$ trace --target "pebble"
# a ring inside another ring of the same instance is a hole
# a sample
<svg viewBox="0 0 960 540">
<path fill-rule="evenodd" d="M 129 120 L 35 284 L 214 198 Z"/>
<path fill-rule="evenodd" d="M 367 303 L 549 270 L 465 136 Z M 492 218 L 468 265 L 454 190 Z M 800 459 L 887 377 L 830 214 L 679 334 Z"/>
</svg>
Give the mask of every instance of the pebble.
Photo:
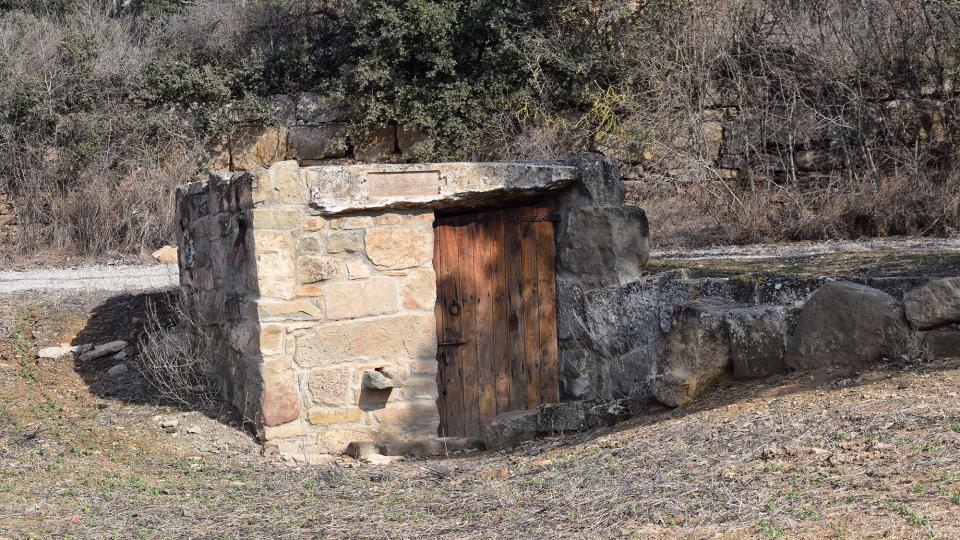
<svg viewBox="0 0 960 540">
<path fill-rule="evenodd" d="M 128 372 L 128 367 L 124 362 L 119 364 L 115 365 L 108 370 L 107 374 L 112 377 L 120 377 Z"/>
<path fill-rule="evenodd" d="M 52 359 L 54 360 L 75 352 L 78 350 L 78 346 L 56 346 L 54 347 L 48 347 L 41 349 L 37 352 L 37 357 L 44 359 Z"/>
</svg>

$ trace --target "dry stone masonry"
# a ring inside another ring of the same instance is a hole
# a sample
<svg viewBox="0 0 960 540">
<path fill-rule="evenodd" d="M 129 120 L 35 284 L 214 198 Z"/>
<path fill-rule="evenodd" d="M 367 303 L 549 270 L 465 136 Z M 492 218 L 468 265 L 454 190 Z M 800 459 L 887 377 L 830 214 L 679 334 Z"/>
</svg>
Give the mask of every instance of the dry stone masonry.
<svg viewBox="0 0 960 540">
<path fill-rule="evenodd" d="M 586 154 L 558 163 L 466 163 L 303 166 L 296 161 L 281 161 L 254 172 L 220 172 L 178 190 L 179 260 L 183 296 L 212 339 L 209 361 L 223 385 L 223 393 L 256 427 L 268 449 L 295 459 L 317 461 L 352 448 L 352 454 L 426 452 L 476 447 L 478 441 L 439 439 L 437 292 L 434 221 L 454 213 L 506 206 L 549 206 L 554 212 L 541 217 L 555 223 L 557 345 L 561 402 L 501 414 L 485 428 L 487 447 L 511 446 L 535 435 L 586 429 L 622 420 L 652 398 L 671 406 L 687 405 L 723 377 L 763 378 L 787 371 L 838 367 L 858 369 L 879 358 L 904 353 L 916 342 L 928 357 L 960 357 L 960 278 L 773 278 L 769 277 L 692 278 L 683 270 L 646 274 L 648 225 L 642 209 L 624 205 L 624 188 L 612 159 Z"/>
<path fill-rule="evenodd" d="M 186 185 L 178 191 L 181 287 L 191 309 L 212 336 L 211 362 L 224 386 L 224 394 L 260 431 L 268 448 L 297 459 L 318 460 L 324 455 L 344 452 L 350 442 L 393 443 L 438 436 L 436 293 L 433 224 L 436 212 L 520 203 L 535 197 L 557 197 L 558 211 L 566 218 L 570 211 L 596 201 L 590 191 L 603 192 L 604 169 L 594 158 L 564 166 L 523 163 L 319 166 L 302 168 L 296 161 L 278 162 L 254 175 L 243 172 L 211 174 L 209 180 Z M 646 258 L 646 225 L 638 208 L 625 217 L 621 209 L 595 209 L 588 226 L 626 229 L 631 215 L 637 222 L 629 246 L 614 245 L 603 253 L 609 258 L 624 250 L 624 264 L 608 273 L 607 282 L 634 277 Z M 580 179 L 598 174 L 588 189 Z M 584 231 L 571 231 L 570 238 L 586 238 Z"/>
</svg>

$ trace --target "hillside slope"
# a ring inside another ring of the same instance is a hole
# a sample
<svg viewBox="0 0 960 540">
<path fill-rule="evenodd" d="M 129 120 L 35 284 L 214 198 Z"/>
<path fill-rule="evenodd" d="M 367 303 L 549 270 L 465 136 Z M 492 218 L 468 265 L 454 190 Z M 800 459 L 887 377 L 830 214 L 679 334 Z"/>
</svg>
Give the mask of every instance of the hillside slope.
<svg viewBox="0 0 960 540">
<path fill-rule="evenodd" d="M 862 373 L 785 376 L 752 383 L 722 384 L 694 405 L 671 410 L 652 408 L 617 428 L 540 440 L 510 452 L 482 452 L 372 466 L 342 458 L 325 465 L 284 464 L 258 454 L 258 448 L 229 412 L 213 407 L 196 411 L 159 405 L 149 386 L 132 371 L 119 377 L 107 375 L 112 361 L 32 360 L 36 348 L 66 340 L 101 342 L 135 333 L 146 297 L 65 294 L 58 297 L 19 293 L 0 303 L 0 536 L 146 537 L 403 538 L 629 537 L 636 538 L 957 538 L 960 534 L 960 363 L 939 363 L 913 369 L 879 367 Z"/>
</svg>

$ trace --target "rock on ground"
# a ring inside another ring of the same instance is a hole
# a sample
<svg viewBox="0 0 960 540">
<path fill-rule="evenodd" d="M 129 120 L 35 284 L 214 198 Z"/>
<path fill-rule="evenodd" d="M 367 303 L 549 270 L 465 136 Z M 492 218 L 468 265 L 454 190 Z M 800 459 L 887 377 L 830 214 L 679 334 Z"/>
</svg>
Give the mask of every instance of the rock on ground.
<svg viewBox="0 0 960 540">
<path fill-rule="evenodd" d="M 37 358 L 48 359 L 58 359 L 69 354 L 76 352 L 79 348 L 76 346 L 55 346 L 53 347 L 48 347 L 40 349 L 37 353 Z"/>
<path fill-rule="evenodd" d="M 784 371 L 784 356 L 787 332 L 787 308 L 783 306 L 758 306 L 732 309 L 727 314 L 726 318 L 730 342 L 731 356 L 735 378 L 764 378 Z"/>
<path fill-rule="evenodd" d="M 904 306 L 907 318 L 914 327 L 922 330 L 929 329 L 955 322 L 960 322 L 960 277 L 950 277 L 931 281 L 904 294 Z"/>
<path fill-rule="evenodd" d="M 87 361 L 97 359 L 121 351 L 127 347 L 128 343 L 122 340 L 118 340 L 94 346 L 94 348 L 82 354 L 79 358 L 80 361 Z"/>
<path fill-rule="evenodd" d="M 884 350 L 885 340 L 897 340 L 907 329 L 901 304 L 891 296 L 879 290 L 863 285 L 841 281 L 826 283 L 809 298 L 800 314 L 797 327 L 788 345 L 784 361 L 788 368 L 796 370 L 809 370 L 827 367 L 842 367 L 859 368 L 880 358 Z"/>
<path fill-rule="evenodd" d="M 120 377 L 128 372 L 128 367 L 124 362 L 119 364 L 115 365 L 108 370 L 107 374 L 111 377 Z"/>
<path fill-rule="evenodd" d="M 487 449 L 496 449 L 513 447 L 525 441 L 534 439 L 538 432 L 538 410 L 519 410 L 500 414 L 484 429 L 484 439 Z"/>
<path fill-rule="evenodd" d="M 658 375 L 653 381 L 651 389 L 656 400 L 670 406 L 678 406 L 686 404 L 702 393 L 710 384 L 722 375 L 731 362 L 729 338 L 725 323 L 726 314 L 735 306 L 725 299 L 705 298 L 678 305 L 674 311 L 667 354 L 658 367 Z"/>
<path fill-rule="evenodd" d="M 960 358 L 960 330 L 950 328 L 926 332 L 923 337 L 923 342 L 924 347 L 934 359 Z"/>
</svg>

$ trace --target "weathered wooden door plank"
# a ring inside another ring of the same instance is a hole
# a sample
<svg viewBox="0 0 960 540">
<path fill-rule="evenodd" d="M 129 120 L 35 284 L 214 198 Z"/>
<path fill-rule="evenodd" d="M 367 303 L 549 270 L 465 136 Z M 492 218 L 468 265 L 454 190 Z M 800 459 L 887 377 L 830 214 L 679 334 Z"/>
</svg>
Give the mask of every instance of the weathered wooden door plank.
<svg viewBox="0 0 960 540">
<path fill-rule="evenodd" d="M 438 230 L 440 243 L 442 243 L 441 270 L 438 280 L 438 293 L 442 300 L 444 327 L 438 341 L 442 343 L 457 343 L 465 340 L 462 326 L 462 311 L 459 307 L 462 303 L 459 274 L 460 264 L 459 241 L 457 232 L 458 222 L 454 219 L 444 219 Z M 464 413 L 463 372 L 464 359 L 461 346 L 438 346 L 441 362 L 445 364 L 443 370 L 443 387 L 441 391 L 445 393 L 446 417 L 446 436 L 464 436 Z"/>
<path fill-rule="evenodd" d="M 521 247 L 520 254 L 521 279 L 523 284 L 522 307 L 524 326 L 524 341 L 523 346 L 526 380 L 526 408 L 532 409 L 540 405 L 540 372 L 539 357 L 540 341 L 539 330 L 538 285 L 537 276 L 538 258 L 535 227 L 534 222 L 522 221 L 515 225 L 519 230 Z M 530 216 L 536 214 L 537 208 L 524 208 L 519 211 L 519 216 Z"/>
<path fill-rule="evenodd" d="M 472 269 L 477 297 L 476 326 L 477 362 L 479 393 L 480 429 L 491 422 L 496 415 L 497 390 L 495 374 L 496 354 L 496 346 L 493 329 L 494 325 L 494 268 L 495 264 L 494 259 L 497 255 L 493 250 L 497 240 L 494 235 L 494 212 L 483 214 L 477 224 L 473 243 L 475 247 L 475 263 Z"/>
<path fill-rule="evenodd" d="M 511 383 L 510 410 L 521 410 L 527 407 L 527 375 L 524 351 L 525 336 L 523 302 L 523 288 L 520 229 L 516 224 L 516 218 L 521 214 L 515 208 L 503 212 L 503 221 L 506 289 L 507 293 L 507 338 L 509 342 L 509 353 L 508 362 Z"/>
<path fill-rule="evenodd" d="M 464 216 L 461 226 L 457 227 L 457 234 L 459 250 L 459 269 L 458 273 L 462 303 L 460 309 L 464 344 L 458 347 L 462 361 L 463 418 L 465 436 L 480 437 L 480 384 L 478 364 L 477 317 L 478 299 L 478 285 L 476 281 L 477 244 L 475 240 L 478 235 L 478 224 L 475 216 Z"/>
<path fill-rule="evenodd" d="M 492 246 L 494 253 L 489 285 L 492 289 L 493 329 L 496 394 L 496 415 L 513 410 L 513 396 L 511 375 L 512 346 L 509 328 L 508 281 L 506 267 L 509 263 L 510 252 L 506 250 L 507 244 L 504 227 L 506 210 L 494 212 L 491 220 L 492 236 L 495 240 Z"/>
<path fill-rule="evenodd" d="M 537 249 L 538 317 L 539 331 L 540 399 L 540 403 L 555 403 L 559 401 L 559 374 L 556 311 L 556 284 L 554 234 L 553 223 L 549 221 L 539 221 L 535 225 Z M 550 212 L 551 208 L 543 208 L 542 212 Z"/>
</svg>

